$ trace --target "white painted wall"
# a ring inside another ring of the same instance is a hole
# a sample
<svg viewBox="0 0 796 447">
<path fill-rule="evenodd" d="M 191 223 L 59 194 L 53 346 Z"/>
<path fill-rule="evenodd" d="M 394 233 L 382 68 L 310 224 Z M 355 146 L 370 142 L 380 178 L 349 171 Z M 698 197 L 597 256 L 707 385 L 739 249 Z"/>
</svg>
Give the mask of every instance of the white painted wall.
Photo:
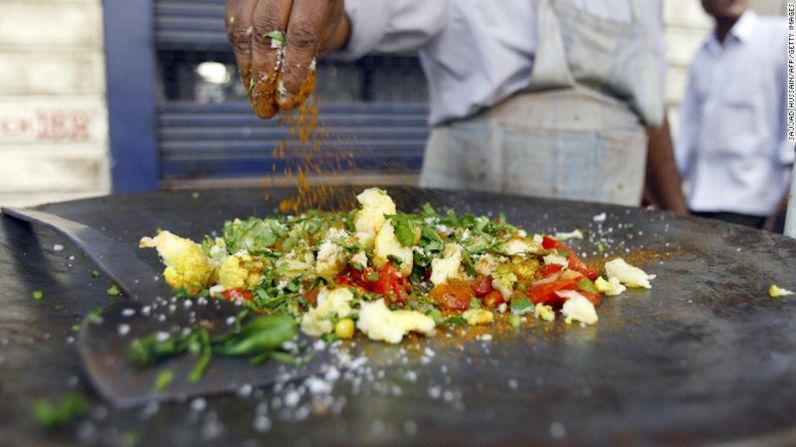
<svg viewBox="0 0 796 447">
<path fill-rule="evenodd" d="M 106 194 L 110 191 L 108 136 L 101 0 L 0 0 L 0 180 L 0 205 L 26 205 Z"/>
<path fill-rule="evenodd" d="M 667 58 L 669 65 L 669 69 L 667 73 L 666 100 L 669 110 L 669 119 L 673 134 L 676 135 L 679 123 L 679 108 L 686 85 L 688 68 L 696 53 L 712 30 L 714 21 L 704 13 L 700 0 L 664 0 L 664 22 L 667 45 Z M 750 0 L 750 6 L 761 15 L 784 15 L 786 6 L 787 0 Z"/>
</svg>

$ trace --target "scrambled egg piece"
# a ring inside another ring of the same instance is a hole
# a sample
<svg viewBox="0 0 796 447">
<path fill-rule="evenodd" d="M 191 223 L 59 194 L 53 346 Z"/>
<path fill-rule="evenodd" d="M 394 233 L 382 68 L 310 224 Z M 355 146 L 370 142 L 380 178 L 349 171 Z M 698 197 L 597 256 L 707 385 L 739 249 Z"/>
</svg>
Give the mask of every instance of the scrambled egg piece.
<svg viewBox="0 0 796 447">
<path fill-rule="evenodd" d="M 502 245 L 503 251 L 506 255 L 511 256 L 523 255 L 535 253 L 539 252 L 540 246 L 536 246 L 531 242 L 525 238 L 513 238 Z"/>
<path fill-rule="evenodd" d="M 583 239 L 583 235 L 582 230 L 576 229 L 570 232 L 558 232 L 555 234 L 555 238 L 560 241 L 572 239 Z"/>
<path fill-rule="evenodd" d="M 443 258 L 435 259 L 431 261 L 432 272 L 429 280 L 436 286 L 446 283 L 449 280 L 459 277 L 459 269 L 461 265 L 462 257 L 461 247 L 456 244 L 450 243 L 445 246 L 443 254 Z"/>
<path fill-rule="evenodd" d="M 591 302 L 578 292 L 569 290 L 555 292 L 563 298 L 567 298 L 563 305 L 561 312 L 564 317 L 567 324 L 571 324 L 574 320 L 587 324 L 593 324 L 597 322 L 598 318 L 595 307 Z"/>
<path fill-rule="evenodd" d="M 155 238 L 145 237 L 140 240 L 139 247 L 144 248 L 156 248 L 166 267 L 163 274 L 167 284 L 174 289 L 182 288 L 191 294 L 196 294 L 207 286 L 215 272 L 210 260 L 204 253 L 200 245 L 188 239 L 182 238 L 167 231 L 161 231 Z"/>
<path fill-rule="evenodd" d="M 543 257 L 543 261 L 545 265 L 555 264 L 562 265 L 564 269 L 568 268 L 568 261 L 565 257 L 554 254 L 550 254 Z"/>
<path fill-rule="evenodd" d="M 768 292 L 770 297 L 773 298 L 783 297 L 785 296 L 794 295 L 794 292 L 780 287 L 774 284 L 773 283 L 770 287 Z"/>
<path fill-rule="evenodd" d="M 554 321 L 556 317 L 553 308 L 549 305 L 545 305 L 540 303 L 535 306 L 534 311 L 534 317 L 546 321 Z"/>
<path fill-rule="evenodd" d="M 476 261 L 475 268 L 477 272 L 481 275 L 485 276 L 489 276 L 493 274 L 497 268 L 499 263 L 497 258 L 491 254 L 488 253 L 483 255 Z"/>
<path fill-rule="evenodd" d="M 344 248 L 338 244 L 340 240 L 344 240 L 348 237 L 348 233 L 344 230 L 339 230 L 332 227 L 328 232 L 324 241 L 320 246 L 316 261 L 315 270 L 318 275 L 327 279 L 331 279 L 342 272 L 346 266 L 346 258 Z"/>
<path fill-rule="evenodd" d="M 654 279 L 655 275 L 649 275 L 642 270 L 627 263 L 621 258 L 617 258 L 611 261 L 610 261 L 605 264 L 605 270 L 610 280 L 610 277 L 615 277 L 622 283 L 629 287 L 636 287 L 651 288 L 650 279 Z"/>
<path fill-rule="evenodd" d="M 468 324 L 473 326 L 481 324 L 488 324 L 492 322 L 494 318 L 492 312 L 485 309 L 477 308 L 479 309 L 470 309 L 466 311 L 461 316 L 466 320 Z"/>
<path fill-rule="evenodd" d="M 251 256 L 247 251 L 243 251 L 226 257 L 221 264 L 218 273 L 218 281 L 225 289 L 246 288 L 250 289 L 256 286 L 262 281 L 263 277 L 262 273 L 264 265 L 261 259 Z"/>
<path fill-rule="evenodd" d="M 391 311 L 385 304 L 383 299 L 371 302 L 362 302 L 356 327 L 372 340 L 380 340 L 395 344 L 399 343 L 406 334 L 413 331 L 433 336 L 435 325 L 434 319 L 416 311 L 401 310 Z"/>
<path fill-rule="evenodd" d="M 396 237 L 392 223 L 388 221 L 383 224 L 379 230 L 375 240 L 374 255 L 374 265 L 379 266 L 386 264 L 391 255 L 399 260 L 401 264 L 396 266 L 400 271 L 402 275 L 406 277 L 411 274 L 413 266 L 413 253 L 411 247 L 404 247 Z"/>
<path fill-rule="evenodd" d="M 357 199 L 363 208 L 357 214 L 355 220 L 355 228 L 357 236 L 361 243 L 367 244 L 374 239 L 386 220 L 385 215 L 393 215 L 397 213 L 395 204 L 386 192 L 377 188 L 369 188 L 358 195 Z"/>
<path fill-rule="evenodd" d="M 342 287 L 330 291 L 325 288 L 321 289 L 317 298 L 317 306 L 311 309 L 302 317 L 301 324 L 301 328 L 303 332 L 309 335 L 318 337 L 324 334 L 332 332 L 334 328 L 332 321 L 333 318 L 345 318 L 351 314 L 351 303 L 353 299 L 353 295 L 349 289 Z"/>
<path fill-rule="evenodd" d="M 508 300 L 513 294 L 514 286 L 518 279 L 516 275 L 511 270 L 511 264 L 503 264 L 498 267 L 494 273 L 492 283 L 493 288 L 501 292 L 505 300 Z"/>
<path fill-rule="evenodd" d="M 608 296 L 613 296 L 618 295 L 622 293 L 626 290 L 626 286 L 621 284 L 618 278 L 614 277 L 609 277 L 609 280 L 607 281 L 601 276 L 594 281 L 595 286 L 599 292 L 603 293 Z"/>
</svg>

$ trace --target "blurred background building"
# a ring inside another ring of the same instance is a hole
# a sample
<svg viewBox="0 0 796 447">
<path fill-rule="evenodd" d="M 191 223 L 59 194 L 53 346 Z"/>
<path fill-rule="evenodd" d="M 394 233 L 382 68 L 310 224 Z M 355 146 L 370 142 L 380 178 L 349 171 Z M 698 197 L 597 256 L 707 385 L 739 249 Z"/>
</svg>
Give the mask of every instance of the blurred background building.
<svg viewBox="0 0 796 447">
<path fill-rule="evenodd" d="M 287 160 L 273 157 L 273 147 L 289 138 L 287 128 L 276 120 L 260 121 L 252 113 L 237 75 L 223 28 L 223 0 L 0 0 L 0 179 L 0 205 L 26 205 L 111 193 L 173 188 L 259 185 L 275 168 L 277 173 L 299 153 L 288 148 Z M 317 89 L 324 156 L 334 157 L 336 153 L 353 153 L 360 168 L 357 180 L 364 183 L 412 183 L 416 179 L 428 130 L 426 123 L 426 84 L 414 54 L 394 56 L 370 56 L 353 64 L 325 57 L 319 64 Z M 673 132 L 690 61 L 712 26 L 697 0 L 663 0 L 669 64 L 666 92 Z M 753 8 L 762 15 L 784 15 L 786 0 L 752 0 Z M 329 171 L 317 179 L 328 182 L 353 180 Z"/>
</svg>

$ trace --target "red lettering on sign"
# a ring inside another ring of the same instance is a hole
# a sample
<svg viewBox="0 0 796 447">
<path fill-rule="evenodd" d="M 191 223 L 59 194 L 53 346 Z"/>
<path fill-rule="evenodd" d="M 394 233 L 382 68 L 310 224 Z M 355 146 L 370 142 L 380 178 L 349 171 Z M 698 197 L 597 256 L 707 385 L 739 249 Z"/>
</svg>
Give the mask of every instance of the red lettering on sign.
<svg viewBox="0 0 796 447">
<path fill-rule="evenodd" d="M 0 113 L 0 138 L 10 138 L 28 140 L 46 143 L 82 142 L 90 140 L 91 116 L 87 111 L 42 110 L 31 114 L 23 113 L 15 113 L 4 116 Z"/>
</svg>

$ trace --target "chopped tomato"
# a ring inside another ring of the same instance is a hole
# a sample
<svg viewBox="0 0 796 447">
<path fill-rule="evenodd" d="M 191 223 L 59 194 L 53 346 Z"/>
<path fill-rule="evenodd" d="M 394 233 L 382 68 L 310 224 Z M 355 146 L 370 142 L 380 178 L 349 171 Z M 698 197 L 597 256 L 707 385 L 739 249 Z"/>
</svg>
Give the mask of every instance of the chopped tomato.
<svg viewBox="0 0 796 447">
<path fill-rule="evenodd" d="M 228 300 L 233 301 L 251 301 L 253 298 L 253 293 L 243 288 L 235 288 L 231 289 L 225 290 L 220 294 Z"/>
<path fill-rule="evenodd" d="M 402 304 L 407 296 L 407 280 L 402 276 L 397 268 L 391 262 L 387 262 L 378 272 L 378 280 L 369 288 L 373 292 L 379 294 L 385 297 L 388 302 Z"/>
<path fill-rule="evenodd" d="M 598 271 L 594 269 L 589 267 L 573 253 L 570 253 L 567 258 L 569 269 L 576 271 L 582 274 L 591 280 L 595 280 L 599 275 Z"/>
<path fill-rule="evenodd" d="M 489 275 L 483 276 L 474 283 L 473 289 L 475 296 L 479 298 L 483 298 L 495 290 L 492 284 L 493 277 Z"/>
<path fill-rule="evenodd" d="M 318 287 L 302 292 L 302 296 L 305 302 L 310 306 L 315 307 L 317 304 L 317 298 L 319 294 L 320 289 Z"/>
<path fill-rule="evenodd" d="M 561 304 L 566 300 L 555 293 L 561 290 L 575 290 L 578 282 L 582 277 L 580 274 L 571 275 L 567 275 L 568 271 L 563 274 L 559 274 L 558 277 L 549 277 L 549 282 L 547 279 L 538 281 L 527 290 L 526 294 L 534 304 L 557 305 Z"/>
<path fill-rule="evenodd" d="M 564 267 L 560 264 L 545 264 L 540 267 L 538 271 L 543 277 L 547 277 L 555 273 L 560 272 Z"/>
<path fill-rule="evenodd" d="M 483 304 L 487 307 L 492 309 L 496 308 L 501 304 L 506 302 L 501 292 L 497 290 L 493 290 L 487 294 L 483 299 Z"/>
<path fill-rule="evenodd" d="M 463 311 L 469 308 L 471 298 L 473 297 L 473 291 L 471 287 L 466 281 L 458 280 L 451 280 L 432 289 L 429 295 L 443 310 L 456 310 Z"/>
<path fill-rule="evenodd" d="M 560 240 L 556 239 L 551 236 L 545 235 L 542 241 L 542 247 L 547 250 L 556 249 L 570 249 L 570 247 L 564 244 Z"/>
</svg>

